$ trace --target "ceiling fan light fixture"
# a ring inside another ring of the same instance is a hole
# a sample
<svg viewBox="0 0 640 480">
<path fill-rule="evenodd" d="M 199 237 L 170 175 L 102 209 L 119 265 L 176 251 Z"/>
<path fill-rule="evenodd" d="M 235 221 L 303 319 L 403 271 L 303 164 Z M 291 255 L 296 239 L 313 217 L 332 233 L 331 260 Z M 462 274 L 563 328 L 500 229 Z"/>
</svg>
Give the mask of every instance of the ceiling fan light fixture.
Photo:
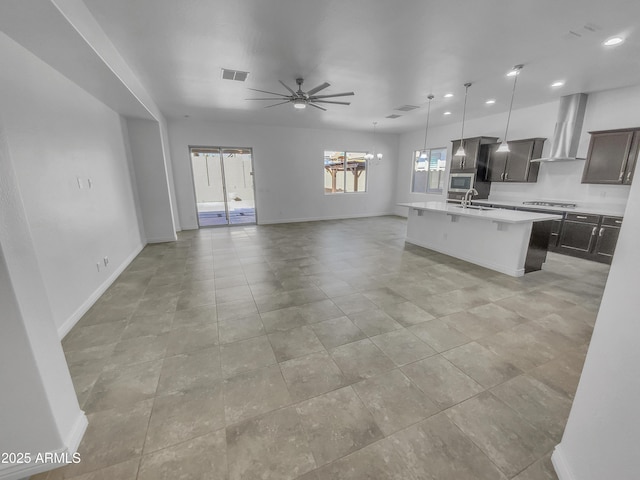
<svg viewBox="0 0 640 480">
<path fill-rule="evenodd" d="M 301 98 L 297 98 L 293 100 L 293 102 L 294 108 L 299 109 L 305 109 L 307 105 L 306 106 L 307 103 L 305 99 Z"/>
</svg>

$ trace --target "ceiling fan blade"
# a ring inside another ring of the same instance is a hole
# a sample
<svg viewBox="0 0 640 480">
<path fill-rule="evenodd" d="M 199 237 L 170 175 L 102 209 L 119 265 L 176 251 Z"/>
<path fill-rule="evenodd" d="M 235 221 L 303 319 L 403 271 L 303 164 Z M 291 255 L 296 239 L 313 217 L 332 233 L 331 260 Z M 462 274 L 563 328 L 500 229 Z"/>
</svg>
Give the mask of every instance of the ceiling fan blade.
<svg viewBox="0 0 640 480">
<path fill-rule="evenodd" d="M 310 103 L 309 101 L 308 105 L 309 105 L 316 108 L 320 109 L 324 111 L 326 111 L 328 110 L 320 106 L 313 103 Z"/>
<path fill-rule="evenodd" d="M 278 98 L 247 98 L 244 100 L 267 100 L 271 101 L 278 100 Z M 282 96 L 284 97 L 280 98 L 283 100 L 287 99 L 287 101 L 291 100 L 287 97 Z"/>
<path fill-rule="evenodd" d="M 268 108 L 280 105 L 287 103 L 288 103 L 291 101 L 289 100 L 282 102 L 266 106 L 263 108 Z"/>
<path fill-rule="evenodd" d="M 354 95 L 354 92 L 346 92 L 344 93 L 333 94 L 321 95 L 314 95 L 309 97 L 310 100 L 314 100 L 318 99 L 335 97 L 346 96 L 350 96 Z"/>
<path fill-rule="evenodd" d="M 295 96 L 296 94 L 297 93 L 283 82 L 284 81 L 279 80 L 279 81 L 291 94 Z"/>
<path fill-rule="evenodd" d="M 314 102 L 319 103 L 326 103 L 335 104 L 346 105 L 350 105 L 350 102 L 331 101 L 329 100 L 313 100 Z"/>
<path fill-rule="evenodd" d="M 282 97 L 288 97 L 286 94 L 276 93 L 262 90 L 250 88 L 247 88 L 250 90 L 259 92 L 264 93 L 275 95 Z"/>
<path fill-rule="evenodd" d="M 320 91 L 330 86 L 330 84 L 326 82 L 324 82 L 324 83 L 313 88 L 306 93 L 308 94 L 306 95 L 311 96 Z"/>
</svg>

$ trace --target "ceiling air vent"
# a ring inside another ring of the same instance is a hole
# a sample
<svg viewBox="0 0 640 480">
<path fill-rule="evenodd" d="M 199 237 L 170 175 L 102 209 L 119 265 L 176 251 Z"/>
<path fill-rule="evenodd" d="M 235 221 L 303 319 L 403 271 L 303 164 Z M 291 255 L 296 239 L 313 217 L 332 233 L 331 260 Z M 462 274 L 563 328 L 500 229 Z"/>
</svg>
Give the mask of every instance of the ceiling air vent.
<svg viewBox="0 0 640 480">
<path fill-rule="evenodd" d="M 222 68 L 222 78 L 226 80 L 232 80 L 244 82 L 248 76 L 249 72 L 239 71 L 227 69 Z"/>
<path fill-rule="evenodd" d="M 412 110 L 418 109 L 420 107 L 413 105 L 405 105 L 395 108 L 395 110 L 406 112 L 408 112 Z"/>
<path fill-rule="evenodd" d="M 392 114 L 387 116 L 384 118 L 395 119 L 400 117 L 403 115 L 394 114 Z"/>
</svg>

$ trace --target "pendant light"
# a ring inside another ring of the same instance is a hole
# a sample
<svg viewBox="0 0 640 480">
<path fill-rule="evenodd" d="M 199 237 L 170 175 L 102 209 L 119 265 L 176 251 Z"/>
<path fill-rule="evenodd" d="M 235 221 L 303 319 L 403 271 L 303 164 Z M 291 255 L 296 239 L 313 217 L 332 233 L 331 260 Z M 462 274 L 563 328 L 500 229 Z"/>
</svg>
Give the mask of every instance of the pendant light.
<svg viewBox="0 0 640 480">
<path fill-rule="evenodd" d="M 378 153 L 374 155 L 375 154 L 373 153 L 367 153 L 364 158 L 368 160 L 370 160 L 374 158 L 374 156 L 377 157 L 378 160 L 382 159 L 383 155 L 382 153 Z M 376 148 L 375 149 L 376 128 L 377 122 L 373 122 L 373 135 L 374 143 L 373 147 L 372 152 L 375 152 Z"/>
<path fill-rule="evenodd" d="M 516 87 L 518 77 L 523 65 L 522 64 L 514 66 L 509 75 L 514 76 L 513 88 L 512 93 L 511 101 L 505 130 L 505 134 L 502 142 L 496 151 L 497 152 L 510 152 L 507 141 L 507 136 L 513 104 Z"/>
<path fill-rule="evenodd" d="M 463 111 L 461 136 L 460 145 L 454 156 L 465 156 L 466 154 L 463 143 L 464 141 L 464 127 L 466 111 L 466 107 L 468 91 L 469 87 L 473 84 L 469 83 L 465 83 L 465 95 Z"/>
<path fill-rule="evenodd" d="M 429 101 L 428 106 L 427 119 L 425 133 L 424 144 L 423 149 L 420 155 L 420 158 L 426 159 L 428 155 L 427 146 L 427 139 L 429 122 L 430 112 L 431 101 L 433 100 L 434 96 L 435 95 L 429 95 L 428 98 Z"/>
</svg>

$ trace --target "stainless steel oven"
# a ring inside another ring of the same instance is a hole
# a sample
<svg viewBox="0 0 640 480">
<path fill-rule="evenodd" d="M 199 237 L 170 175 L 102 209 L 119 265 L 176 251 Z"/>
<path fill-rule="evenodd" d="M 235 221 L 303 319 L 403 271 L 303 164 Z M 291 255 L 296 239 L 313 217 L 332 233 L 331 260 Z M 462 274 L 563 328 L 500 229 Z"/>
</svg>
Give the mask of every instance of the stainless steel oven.
<svg viewBox="0 0 640 480">
<path fill-rule="evenodd" d="M 474 183 L 475 173 L 451 173 L 449 179 L 448 192 L 452 192 L 463 193 L 474 187 Z"/>
</svg>

